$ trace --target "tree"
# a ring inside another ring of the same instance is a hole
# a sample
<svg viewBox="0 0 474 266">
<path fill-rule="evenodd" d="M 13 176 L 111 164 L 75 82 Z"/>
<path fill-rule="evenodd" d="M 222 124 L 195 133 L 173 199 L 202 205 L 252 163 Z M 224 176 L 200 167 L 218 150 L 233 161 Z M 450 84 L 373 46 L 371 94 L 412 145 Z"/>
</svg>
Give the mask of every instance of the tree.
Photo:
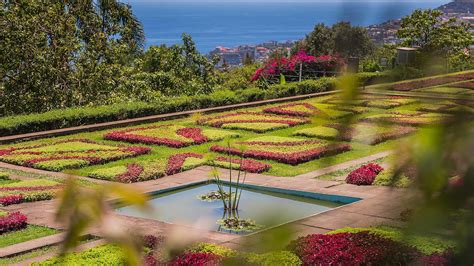
<svg viewBox="0 0 474 266">
<path fill-rule="evenodd" d="M 410 15 L 403 18 L 401 22 L 401 26 L 396 35 L 403 40 L 404 45 L 419 47 L 421 52 L 425 58 L 431 59 L 440 57 L 448 61 L 454 61 L 458 58 L 463 56 L 468 48 L 473 43 L 473 39 L 469 31 L 471 27 L 470 24 L 458 21 L 455 17 L 443 22 L 441 11 L 429 9 L 427 10 L 416 10 Z"/>
<path fill-rule="evenodd" d="M 369 37 L 366 29 L 358 26 L 353 26 L 348 22 L 340 22 L 329 27 L 324 24 L 317 24 L 312 32 L 308 34 L 304 40 L 297 43 L 296 48 L 292 52 L 297 52 L 300 50 L 305 50 L 314 55 L 338 54 L 346 58 L 349 57 L 358 57 L 362 58 L 370 54 L 373 50 L 375 46 Z"/>
<path fill-rule="evenodd" d="M 0 74 L 3 84 L 0 92 L 3 102 L 0 111 L 3 115 L 8 114 L 45 111 L 57 108 L 86 104 L 92 101 L 107 101 L 111 91 L 115 89 L 124 65 L 132 63 L 134 58 L 141 53 L 144 41 L 143 28 L 131 11 L 130 6 L 115 0 L 83 1 L 65 1 L 13 0 L 0 2 L 0 62 Z"/>
</svg>

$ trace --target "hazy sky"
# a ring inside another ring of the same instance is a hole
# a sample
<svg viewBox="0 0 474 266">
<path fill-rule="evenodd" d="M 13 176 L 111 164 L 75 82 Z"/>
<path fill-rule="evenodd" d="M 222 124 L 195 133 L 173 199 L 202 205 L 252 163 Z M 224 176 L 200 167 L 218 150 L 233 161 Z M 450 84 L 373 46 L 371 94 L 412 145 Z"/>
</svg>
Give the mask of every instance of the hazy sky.
<svg viewBox="0 0 474 266">
<path fill-rule="evenodd" d="M 397 1 L 389 0 L 122 0 L 123 2 L 127 2 L 131 4 L 136 3 L 140 3 L 147 2 L 151 3 L 168 2 L 191 2 L 195 3 L 204 2 L 449 2 L 449 0 L 444 1 L 442 0 L 395 0 Z"/>
</svg>

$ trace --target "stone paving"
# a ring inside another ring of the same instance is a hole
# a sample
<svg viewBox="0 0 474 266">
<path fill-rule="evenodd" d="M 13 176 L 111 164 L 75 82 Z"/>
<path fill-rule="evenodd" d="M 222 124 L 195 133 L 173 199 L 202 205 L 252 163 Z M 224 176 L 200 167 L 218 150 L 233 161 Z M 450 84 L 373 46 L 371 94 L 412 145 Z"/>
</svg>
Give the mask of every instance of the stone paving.
<svg viewBox="0 0 474 266">
<path fill-rule="evenodd" d="M 355 186 L 339 181 L 316 180 L 315 177 L 335 171 L 345 169 L 359 164 L 388 156 L 391 152 L 387 151 L 322 169 L 294 177 L 278 177 L 259 174 L 248 174 L 246 183 L 252 185 L 326 194 L 361 198 L 362 200 L 302 219 L 287 224 L 282 227 L 273 228 L 245 236 L 198 230 L 188 226 L 167 223 L 154 220 L 133 217 L 112 213 L 113 218 L 124 228 L 133 228 L 134 233 L 174 236 L 185 233 L 187 237 L 195 241 L 203 241 L 221 244 L 233 248 L 246 249 L 264 246 L 261 241 L 272 241 L 272 237 L 276 231 L 286 228 L 291 234 L 293 238 L 310 234 L 327 232 L 336 229 L 349 226 L 356 227 L 364 227 L 381 224 L 400 225 L 400 213 L 407 208 L 404 201 L 412 199 L 416 194 L 405 189 L 371 186 Z M 145 193 L 199 183 L 208 180 L 211 167 L 205 166 L 156 180 L 127 185 L 141 190 Z M 20 204 L 0 208 L 7 211 L 19 211 L 27 215 L 30 224 L 42 225 L 57 229 L 64 229 L 64 225 L 55 221 L 54 215 L 58 202 L 57 200 L 44 201 Z M 26 170 L 37 173 L 53 175 L 57 177 L 67 177 L 68 175 L 27 168 L 1 163 L 0 166 L 18 170 Z M 37 245 L 38 239 L 14 246 L 18 251 L 28 250 Z M 0 257 L 5 254 L 10 255 L 16 253 L 10 246 L 9 249 L 0 249 Z M 101 236 L 97 229 L 92 229 L 87 233 Z M 223 176 L 228 174 L 229 170 L 221 169 Z M 35 261 L 45 260 L 42 256 Z M 93 179 L 85 178 L 89 180 L 98 181 Z"/>
</svg>

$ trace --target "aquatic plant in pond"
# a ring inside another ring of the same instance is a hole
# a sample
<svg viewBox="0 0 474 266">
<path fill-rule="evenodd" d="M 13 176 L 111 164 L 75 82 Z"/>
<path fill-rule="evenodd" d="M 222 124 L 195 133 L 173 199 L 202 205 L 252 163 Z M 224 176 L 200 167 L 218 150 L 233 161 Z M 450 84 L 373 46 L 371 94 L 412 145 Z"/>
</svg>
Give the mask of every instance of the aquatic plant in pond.
<svg viewBox="0 0 474 266">
<path fill-rule="evenodd" d="M 198 196 L 198 200 L 199 198 L 200 200 L 210 202 L 222 200 L 224 196 L 224 199 L 228 199 L 230 196 L 231 195 L 226 192 L 214 191 L 210 191 L 210 192 Z"/>
<path fill-rule="evenodd" d="M 234 183 L 232 178 L 233 168 L 233 164 L 235 164 L 235 160 L 228 153 L 229 173 L 229 177 L 228 192 L 224 191 L 223 182 L 216 168 L 213 169 L 212 176 L 217 185 L 219 197 L 223 204 L 224 208 L 224 213 L 222 219 L 216 222 L 225 230 L 238 232 L 243 231 L 253 231 L 260 228 L 253 220 L 247 219 L 240 219 L 238 211 L 243 189 L 243 184 L 245 184 L 247 173 L 242 167 L 237 167 L 237 176 Z M 238 165 L 243 165 L 244 157 L 240 156 Z M 230 143 L 227 143 L 228 148 L 230 149 Z"/>
</svg>

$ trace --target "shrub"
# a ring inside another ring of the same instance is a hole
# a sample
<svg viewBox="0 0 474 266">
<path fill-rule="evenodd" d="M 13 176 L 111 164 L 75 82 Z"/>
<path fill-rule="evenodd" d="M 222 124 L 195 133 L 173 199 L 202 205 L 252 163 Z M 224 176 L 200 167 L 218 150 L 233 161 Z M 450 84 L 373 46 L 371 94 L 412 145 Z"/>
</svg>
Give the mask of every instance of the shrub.
<svg viewBox="0 0 474 266">
<path fill-rule="evenodd" d="M 318 234 L 302 237 L 290 243 L 289 250 L 295 253 L 302 261 L 303 265 L 405 265 L 412 261 L 418 256 L 418 252 L 414 249 L 392 240 L 383 238 L 374 234 L 367 232 L 360 232 L 358 233 L 341 233 L 326 235 Z"/>
<path fill-rule="evenodd" d="M 312 93 L 323 92 L 334 89 L 334 79 L 330 78 L 322 78 L 317 80 L 310 80 L 299 83 L 290 83 L 285 86 L 271 86 L 267 89 L 251 88 L 232 92 L 227 90 L 215 92 L 205 95 L 172 97 L 164 98 L 159 101 L 147 103 L 143 102 L 134 102 L 92 107 L 71 108 L 51 111 L 43 113 L 4 117 L 0 119 L 0 136 L 25 133 L 98 123 L 124 119 L 176 112 L 213 107 L 224 105 L 248 102 Z"/>
<path fill-rule="evenodd" d="M 172 175 L 188 169 L 193 167 L 196 165 L 189 166 L 188 164 L 187 168 L 185 164 L 189 158 L 203 159 L 203 155 L 194 153 L 185 153 L 181 154 L 175 154 L 171 156 L 168 160 L 168 166 L 167 164 L 166 174 L 168 175 Z M 203 165 L 204 161 L 204 160 L 200 161 Z"/>
<path fill-rule="evenodd" d="M 237 252 L 232 250 L 232 249 L 214 244 L 201 242 L 201 243 L 194 244 L 194 245 L 187 249 L 185 253 L 209 253 L 225 258 L 232 257 L 237 255 Z"/>
<path fill-rule="evenodd" d="M 291 104 L 286 104 L 268 108 L 264 109 L 263 111 L 267 113 L 279 114 L 280 115 L 302 116 L 310 116 L 320 112 L 317 108 L 312 105 L 308 103 L 289 103 Z"/>
<path fill-rule="evenodd" d="M 46 266 L 47 265 L 126 265 L 125 255 L 123 253 L 121 248 L 117 246 L 113 245 L 104 245 L 80 252 L 71 253 L 66 255 L 62 257 L 56 257 L 34 265 Z"/>
<path fill-rule="evenodd" d="M 222 259 L 222 257 L 216 255 L 211 253 L 186 253 L 182 255 L 173 260 L 170 264 L 172 266 L 179 266 L 200 265 L 211 266 L 215 265 L 219 265 Z"/>
<path fill-rule="evenodd" d="M 271 168 L 271 165 L 249 159 L 242 159 L 234 158 L 230 162 L 228 158 L 219 156 L 214 160 L 210 162 L 210 164 L 216 166 L 226 168 L 230 168 L 230 163 L 233 170 L 234 169 L 239 169 L 246 172 L 253 173 L 261 173 L 267 171 Z"/>
<path fill-rule="evenodd" d="M 261 137 L 263 138 L 258 138 L 253 141 L 237 142 L 236 144 L 244 146 L 245 150 L 229 147 L 225 147 L 216 145 L 211 147 L 210 150 L 216 152 L 254 158 L 257 159 L 272 160 L 292 165 L 295 165 L 323 157 L 344 152 L 350 150 L 351 146 L 347 144 L 328 143 L 315 140 L 304 140 L 291 138 L 273 137 Z"/>
<path fill-rule="evenodd" d="M 22 203 L 24 199 L 23 197 L 24 196 L 20 194 L 18 195 L 12 195 L 4 196 L 0 197 L 0 204 L 1 206 L 5 206 Z"/>
<path fill-rule="evenodd" d="M 12 231 L 16 231 L 27 227 L 27 217 L 19 212 L 15 212 L 13 213 L 9 213 L 8 215 L 4 216 L 0 216 L 0 234 L 1 234 Z"/>
<path fill-rule="evenodd" d="M 346 183 L 360 186 L 361 185 L 372 185 L 375 180 L 376 176 L 383 170 L 383 168 L 377 164 L 372 163 L 370 164 L 364 165 L 360 168 L 356 169 L 349 174 L 346 179 Z"/>
<path fill-rule="evenodd" d="M 302 261 L 294 253 L 287 251 L 277 251 L 261 254 L 251 253 L 245 255 L 246 261 L 252 265 L 271 266 L 276 265 L 293 266 L 297 266 L 302 265 Z"/>
</svg>

